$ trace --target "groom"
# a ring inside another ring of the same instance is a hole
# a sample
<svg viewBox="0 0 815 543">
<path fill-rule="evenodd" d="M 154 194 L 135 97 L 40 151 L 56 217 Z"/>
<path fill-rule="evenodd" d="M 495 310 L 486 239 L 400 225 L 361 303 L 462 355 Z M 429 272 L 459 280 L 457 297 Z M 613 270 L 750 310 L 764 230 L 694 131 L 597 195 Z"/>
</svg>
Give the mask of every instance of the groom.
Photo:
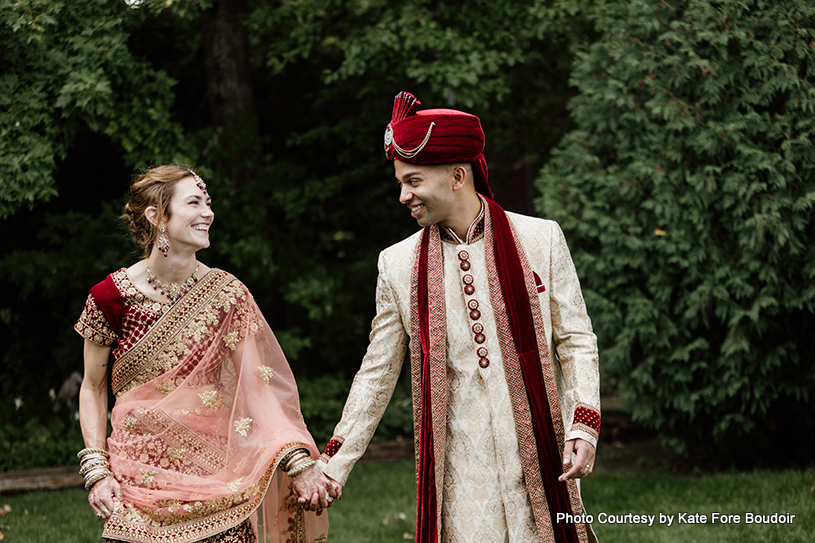
<svg viewBox="0 0 815 543">
<path fill-rule="evenodd" d="M 385 131 L 384 152 L 393 163 L 402 203 L 423 230 L 384 250 L 379 257 L 376 308 L 368 350 L 354 381 L 342 417 L 319 463 L 327 475 L 344 485 L 354 464 L 362 456 L 390 400 L 408 345 L 411 356 L 417 478 L 417 542 L 518 541 L 594 542 L 591 526 L 575 521 L 584 512 L 577 480 L 592 473 L 600 422 L 599 378 L 596 342 L 568 247 L 559 226 L 551 221 L 509 213 L 493 202 L 484 150 L 484 136 L 479 118 L 460 111 L 444 109 L 419 110 L 420 102 L 404 91 L 396 96 L 392 118 Z"/>
</svg>

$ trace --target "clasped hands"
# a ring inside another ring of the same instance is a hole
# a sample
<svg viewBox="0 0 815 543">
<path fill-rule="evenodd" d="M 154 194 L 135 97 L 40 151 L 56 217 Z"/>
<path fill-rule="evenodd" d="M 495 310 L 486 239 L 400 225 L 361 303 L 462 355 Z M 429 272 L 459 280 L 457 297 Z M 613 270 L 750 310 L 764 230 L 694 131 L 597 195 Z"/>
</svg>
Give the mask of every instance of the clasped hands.
<svg viewBox="0 0 815 543">
<path fill-rule="evenodd" d="M 340 499 L 342 494 L 342 485 L 324 474 L 318 466 L 314 466 L 297 475 L 292 480 L 291 487 L 298 499 L 298 503 L 306 510 L 315 511 L 319 513 L 324 509 L 330 507 L 335 499 Z"/>
</svg>

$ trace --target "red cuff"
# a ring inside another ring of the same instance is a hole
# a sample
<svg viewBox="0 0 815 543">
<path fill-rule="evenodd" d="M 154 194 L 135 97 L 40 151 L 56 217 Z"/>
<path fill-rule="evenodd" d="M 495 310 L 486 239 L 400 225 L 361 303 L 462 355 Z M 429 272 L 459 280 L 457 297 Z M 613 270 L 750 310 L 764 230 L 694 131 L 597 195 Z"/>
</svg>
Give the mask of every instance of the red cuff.
<svg viewBox="0 0 815 543">
<path fill-rule="evenodd" d="M 601 416 L 599 411 L 586 404 L 578 404 L 575 410 L 572 427 L 572 430 L 581 430 L 586 432 L 593 436 L 596 440 L 598 437 L 601 424 Z"/>
<path fill-rule="evenodd" d="M 321 456 L 321 460 L 328 462 L 340 449 L 345 439 L 340 436 L 334 436 L 327 444 L 323 453 Z"/>
</svg>

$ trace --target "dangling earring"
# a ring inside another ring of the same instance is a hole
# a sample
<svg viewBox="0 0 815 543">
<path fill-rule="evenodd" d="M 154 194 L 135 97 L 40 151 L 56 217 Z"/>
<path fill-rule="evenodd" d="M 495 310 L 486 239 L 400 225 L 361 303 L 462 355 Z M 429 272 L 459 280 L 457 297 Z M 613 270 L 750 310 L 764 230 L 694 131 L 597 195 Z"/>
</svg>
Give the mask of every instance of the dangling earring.
<svg viewBox="0 0 815 543">
<path fill-rule="evenodd" d="M 169 241 L 165 234 L 166 232 L 166 228 L 163 224 L 160 229 L 160 234 L 156 241 L 156 245 L 159 250 L 163 253 L 164 257 L 168 257 L 169 245 Z"/>
</svg>

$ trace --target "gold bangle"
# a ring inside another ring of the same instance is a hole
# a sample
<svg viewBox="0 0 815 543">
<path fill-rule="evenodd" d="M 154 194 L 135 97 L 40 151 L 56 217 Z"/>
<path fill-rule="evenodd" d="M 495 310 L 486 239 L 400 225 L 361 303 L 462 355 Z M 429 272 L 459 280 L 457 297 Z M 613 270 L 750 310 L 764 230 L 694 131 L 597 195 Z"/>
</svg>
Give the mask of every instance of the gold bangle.
<svg viewBox="0 0 815 543">
<path fill-rule="evenodd" d="M 106 460 L 98 460 L 86 463 L 83 463 L 80 469 L 79 473 L 84 475 L 85 473 L 89 472 L 94 468 L 103 467 L 110 468 L 110 463 Z"/>
<path fill-rule="evenodd" d="M 107 468 L 98 468 L 88 472 L 84 474 L 84 478 L 86 482 L 93 479 L 102 474 L 113 473 Z"/>
<path fill-rule="evenodd" d="M 103 479 L 113 476 L 113 473 L 108 470 L 104 471 L 86 479 L 85 486 L 86 490 L 90 490 L 92 486 Z"/>
<path fill-rule="evenodd" d="M 301 452 L 289 458 L 285 465 L 282 467 L 283 471 L 288 472 L 297 462 L 301 460 L 310 458 L 310 455 Z"/>
<path fill-rule="evenodd" d="M 299 475 L 305 471 L 316 465 L 316 461 L 309 459 L 294 467 L 288 471 L 288 475 L 291 479 Z"/>
<path fill-rule="evenodd" d="M 107 450 L 98 448 L 85 448 L 77 453 L 77 457 L 81 459 L 85 456 L 89 454 L 100 454 L 106 457 L 109 457 L 109 454 Z"/>
<path fill-rule="evenodd" d="M 279 464 L 282 466 L 290 463 L 291 459 L 295 454 L 304 453 L 310 456 L 310 451 L 303 447 L 296 447 L 284 455 Z"/>
<path fill-rule="evenodd" d="M 84 456 L 80 462 L 80 465 L 85 465 L 89 463 L 94 462 L 100 461 L 107 462 L 109 461 L 109 457 L 99 454 L 91 454 Z"/>
</svg>

